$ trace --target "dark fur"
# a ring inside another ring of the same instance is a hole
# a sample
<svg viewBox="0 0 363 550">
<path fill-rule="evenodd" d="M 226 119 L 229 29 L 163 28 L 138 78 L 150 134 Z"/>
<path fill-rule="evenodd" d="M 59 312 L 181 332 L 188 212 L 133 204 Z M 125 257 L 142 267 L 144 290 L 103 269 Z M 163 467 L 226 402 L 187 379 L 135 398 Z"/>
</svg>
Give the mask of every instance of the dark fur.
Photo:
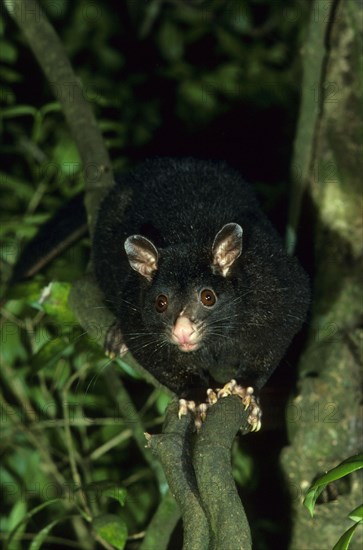
<svg viewBox="0 0 363 550">
<path fill-rule="evenodd" d="M 254 193 L 236 172 L 224 164 L 188 159 L 156 159 L 147 161 L 135 171 L 123 177 L 101 204 L 94 239 L 94 262 L 96 277 L 105 297 L 105 302 L 117 317 L 126 343 L 136 359 L 162 383 L 181 397 L 193 398 L 196 392 L 225 383 L 234 378 L 243 385 L 250 385 L 259 390 L 283 357 L 287 348 L 304 321 L 309 301 L 308 278 L 296 260 L 287 256 L 280 238 L 258 206 Z M 214 288 L 218 298 L 216 307 L 209 310 L 200 306 L 197 314 L 205 321 L 206 327 L 201 348 L 186 354 L 166 340 L 164 328 L 167 321 L 172 324 L 184 304 L 195 297 L 195 289 Z M 223 225 L 231 222 L 239 223 L 243 229 L 243 250 L 227 277 L 213 274 L 211 267 L 211 252 L 214 238 Z M 159 267 L 151 283 L 130 268 L 124 249 L 124 239 L 133 234 L 140 234 L 151 240 L 160 252 Z M 161 293 L 173 296 L 173 303 L 165 314 L 156 313 L 154 305 L 155 297 Z M 121 214 L 120 192 L 126 185 L 132 188 L 133 196 L 125 215 Z"/>
</svg>

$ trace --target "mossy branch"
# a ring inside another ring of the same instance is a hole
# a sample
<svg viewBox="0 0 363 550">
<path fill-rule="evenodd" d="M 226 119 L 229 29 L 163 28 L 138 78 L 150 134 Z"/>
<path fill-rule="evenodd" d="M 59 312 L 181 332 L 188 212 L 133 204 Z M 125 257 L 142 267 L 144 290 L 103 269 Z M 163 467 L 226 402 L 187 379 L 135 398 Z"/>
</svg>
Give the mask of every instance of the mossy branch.
<svg viewBox="0 0 363 550">
<path fill-rule="evenodd" d="M 226 548 L 233 548 L 237 550 L 250 550 L 251 542 L 249 526 L 231 474 L 231 447 L 236 434 L 241 426 L 247 428 L 247 411 L 243 410 L 240 400 L 235 397 L 228 397 L 221 400 L 209 410 L 206 420 L 198 434 L 194 434 L 194 422 L 191 415 L 178 419 L 177 413 L 178 405 L 174 402 L 168 407 L 162 435 L 148 436 L 149 447 L 159 456 L 172 493 L 177 501 L 182 514 L 184 529 L 184 550 L 222 550 Z"/>
<path fill-rule="evenodd" d="M 209 521 L 211 536 L 211 543 L 210 548 L 221 550 L 227 548 L 232 548 L 238 550 L 245 550 L 251 548 L 251 539 L 249 527 L 245 513 L 236 489 L 231 470 L 231 447 L 239 428 L 243 427 L 244 431 L 249 431 L 247 419 L 249 412 L 244 409 L 239 398 L 235 396 L 222 399 L 208 411 L 207 420 L 203 426 L 196 441 L 193 456 L 193 463 L 200 496 Z"/>
</svg>

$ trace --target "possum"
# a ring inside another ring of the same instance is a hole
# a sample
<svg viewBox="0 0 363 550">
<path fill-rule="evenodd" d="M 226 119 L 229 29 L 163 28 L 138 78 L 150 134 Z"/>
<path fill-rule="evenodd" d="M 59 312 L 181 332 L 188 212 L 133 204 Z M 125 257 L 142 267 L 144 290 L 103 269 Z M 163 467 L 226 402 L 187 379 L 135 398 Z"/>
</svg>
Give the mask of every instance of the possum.
<svg viewBox="0 0 363 550">
<path fill-rule="evenodd" d="M 208 406 L 221 396 L 235 393 L 253 408 L 249 420 L 254 429 L 259 429 L 261 414 L 256 396 L 283 357 L 291 341 L 305 320 L 310 298 L 308 277 L 296 259 L 287 255 L 280 237 L 260 208 L 252 187 L 233 169 L 224 163 L 193 159 L 158 158 L 145 161 L 134 171 L 124 175 L 107 194 L 99 208 L 93 243 L 93 262 L 96 279 L 104 295 L 105 303 L 115 315 L 116 321 L 105 340 L 109 354 L 123 355 L 128 349 L 140 364 L 181 399 L 181 414 L 206 400 Z M 131 190 L 131 197 L 125 212 L 122 195 L 126 187 Z"/>
</svg>

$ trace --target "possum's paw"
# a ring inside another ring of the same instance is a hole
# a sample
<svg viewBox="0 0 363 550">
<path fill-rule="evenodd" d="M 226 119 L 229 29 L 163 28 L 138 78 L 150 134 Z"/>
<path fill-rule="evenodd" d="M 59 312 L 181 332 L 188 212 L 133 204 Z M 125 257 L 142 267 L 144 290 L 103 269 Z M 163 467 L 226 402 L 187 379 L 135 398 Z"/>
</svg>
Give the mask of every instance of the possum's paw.
<svg viewBox="0 0 363 550">
<path fill-rule="evenodd" d="M 113 323 L 107 332 L 104 345 L 106 355 L 111 359 L 124 356 L 128 352 L 128 348 L 124 342 L 124 338 L 121 329 L 117 322 Z"/>
<path fill-rule="evenodd" d="M 198 405 L 194 401 L 190 401 L 185 399 L 179 399 L 179 409 L 178 413 L 179 419 L 190 411 L 194 416 L 194 423 L 198 432 L 202 425 L 202 424 L 206 417 L 207 407 L 208 409 L 208 403 L 202 403 Z"/>
<path fill-rule="evenodd" d="M 207 410 L 212 406 L 220 399 L 232 395 L 236 395 L 240 398 L 245 409 L 249 408 L 250 412 L 247 420 L 251 427 L 251 431 L 259 431 L 261 427 L 261 423 L 262 411 L 260 407 L 258 398 L 253 395 L 254 391 L 253 387 L 244 387 L 237 384 L 236 380 L 230 380 L 223 388 L 212 390 L 214 389 L 208 389 L 206 402 L 198 404 L 194 401 L 189 401 L 185 399 L 179 399 L 179 409 L 178 413 L 179 419 L 190 411 L 194 416 L 194 421 L 196 429 L 199 431 L 207 415 Z"/>
<path fill-rule="evenodd" d="M 236 380 L 233 379 L 222 388 L 214 390 L 209 388 L 207 392 L 209 406 L 215 404 L 218 400 L 218 399 L 226 397 L 230 395 L 236 395 L 240 398 L 245 409 L 250 408 L 250 413 L 248 418 L 248 422 L 251 426 L 251 431 L 259 431 L 261 427 L 261 423 L 262 411 L 259 405 L 259 401 L 257 397 L 253 395 L 254 391 L 253 387 L 244 387 L 237 384 Z"/>
</svg>

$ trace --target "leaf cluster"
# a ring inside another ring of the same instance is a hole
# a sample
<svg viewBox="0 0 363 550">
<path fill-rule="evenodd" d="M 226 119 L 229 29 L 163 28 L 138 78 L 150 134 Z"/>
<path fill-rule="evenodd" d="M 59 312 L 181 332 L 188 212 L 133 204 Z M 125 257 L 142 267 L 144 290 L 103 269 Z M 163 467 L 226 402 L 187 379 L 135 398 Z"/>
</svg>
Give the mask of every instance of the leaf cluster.
<svg viewBox="0 0 363 550">
<path fill-rule="evenodd" d="M 334 468 L 330 470 L 325 474 L 318 477 L 310 487 L 306 494 L 304 501 L 304 504 L 313 517 L 316 503 L 320 495 L 326 488 L 329 483 L 332 483 L 350 474 L 363 468 L 363 454 L 360 454 L 349 457 Z M 347 550 L 349 547 L 355 531 L 363 522 L 363 504 L 359 504 L 349 515 L 349 517 L 354 523 L 340 538 L 332 550 Z"/>
</svg>

